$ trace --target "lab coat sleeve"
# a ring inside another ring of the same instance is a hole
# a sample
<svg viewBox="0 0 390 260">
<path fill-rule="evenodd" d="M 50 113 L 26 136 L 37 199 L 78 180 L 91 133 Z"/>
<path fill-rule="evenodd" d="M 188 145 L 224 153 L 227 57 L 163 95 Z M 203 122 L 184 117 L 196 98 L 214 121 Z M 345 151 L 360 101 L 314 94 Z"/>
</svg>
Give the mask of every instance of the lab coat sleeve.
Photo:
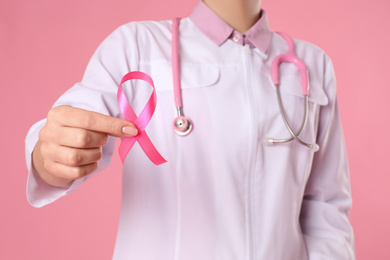
<svg viewBox="0 0 390 260">
<path fill-rule="evenodd" d="M 130 67 L 131 59 L 136 59 L 137 54 L 130 58 L 128 46 L 132 46 L 132 35 L 128 27 L 121 26 L 104 40 L 92 57 L 88 65 L 82 81 L 76 84 L 60 97 L 55 103 L 53 107 L 61 105 L 67 105 L 89 110 L 116 117 L 120 117 L 120 113 L 116 99 L 116 92 L 122 76 L 130 71 Z M 52 202 L 65 195 L 79 188 L 84 181 L 92 176 L 93 174 L 73 182 L 70 186 L 63 188 L 54 187 L 47 184 L 36 176 L 31 165 L 31 155 L 37 141 L 40 129 L 45 125 L 46 120 L 44 119 L 35 124 L 30 130 L 26 137 L 25 144 L 26 161 L 29 172 L 27 182 L 27 197 L 28 201 L 32 206 L 41 207 Z M 103 155 L 99 163 L 99 168 L 94 174 L 108 166 L 112 155 L 115 144 L 115 138 L 110 136 L 108 142 L 103 148 Z"/>
<path fill-rule="evenodd" d="M 329 104 L 321 108 L 320 112 L 319 125 L 317 139 L 320 149 L 314 156 L 312 168 L 305 190 L 300 219 L 302 230 L 308 250 L 309 259 L 314 260 L 346 260 L 355 259 L 353 231 L 348 218 L 351 207 L 351 196 L 348 164 L 336 97 L 336 86 L 334 73 L 332 64 L 329 58 L 325 55 L 324 78 L 324 89 L 329 99 Z"/>
</svg>

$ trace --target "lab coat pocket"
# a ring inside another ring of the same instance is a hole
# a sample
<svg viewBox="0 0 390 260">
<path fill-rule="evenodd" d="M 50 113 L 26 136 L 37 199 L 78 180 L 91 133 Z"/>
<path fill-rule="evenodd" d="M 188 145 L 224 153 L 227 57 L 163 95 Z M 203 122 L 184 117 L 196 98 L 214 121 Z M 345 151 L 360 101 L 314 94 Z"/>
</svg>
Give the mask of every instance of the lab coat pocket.
<svg viewBox="0 0 390 260">
<path fill-rule="evenodd" d="M 219 79 L 220 71 L 217 64 L 201 64 L 187 63 L 183 62 L 180 66 L 181 97 L 183 104 L 183 109 L 184 115 L 189 117 L 192 121 L 194 130 L 187 138 L 181 140 L 191 140 L 197 137 L 197 133 L 207 133 L 209 129 L 210 116 L 208 113 L 212 104 L 209 100 L 213 100 L 211 96 L 214 92 L 214 88 Z M 175 96 L 173 83 L 172 66 L 171 61 L 161 60 L 141 64 L 140 70 L 149 74 L 153 79 L 157 94 L 157 104 L 154 116 L 150 123 L 150 135 L 152 138 L 155 130 L 157 135 L 165 134 L 164 138 L 168 144 L 173 144 L 177 143 L 177 136 L 173 130 L 172 122 L 177 115 L 175 100 Z M 166 129 L 166 131 L 162 131 L 159 129 Z"/>
<path fill-rule="evenodd" d="M 300 192 L 299 189 L 303 187 L 309 173 L 314 154 L 314 150 L 310 149 L 306 146 L 301 144 L 295 139 L 284 143 L 275 143 L 272 145 L 266 140 L 273 139 L 289 139 L 291 136 L 284 122 L 279 108 L 275 88 L 269 97 L 273 101 L 268 103 L 270 104 L 264 119 L 267 123 L 262 126 L 262 138 L 263 144 L 268 144 L 263 146 L 264 171 L 269 172 L 273 174 L 278 173 L 285 182 L 291 187 L 294 192 Z M 289 77 L 282 77 L 280 88 L 282 104 L 288 121 L 291 127 L 301 140 L 312 145 L 316 143 L 320 108 L 328 104 L 328 98 L 319 82 L 311 82 L 311 91 L 309 96 L 307 121 L 301 132 L 298 134 L 300 128 L 304 120 L 305 101 L 302 92 L 300 77 L 291 76 Z M 268 163 L 275 161 L 275 157 L 280 162 L 288 162 L 277 164 Z"/>
<path fill-rule="evenodd" d="M 194 123 L 193 125 L 194 131 L 189 138 L 194 138 L 198 132 L 207 132 L 210 124 L 206 123 L 211 121 L 209 113 L 211 109 L 213 97 L 214 89 L 219 79 L 220 71 L 218 65 L 214 64 L 209 64 L 187 63 L 184 62 L 180 64 L 180 76 L 181 98 L 183 105 L 183 109 L 184 115 L 189 117 Z M 158 100 L 156 111 L 157 115 L 164 117 L 164 122 L 169 122 L 166 127 L 172 128 L 172 121 L 177 115 L 176 104 L 175 100 L 179 98 L 179 94 L 174 91 L 172 70 L 171 63 L 166 61 L 153 62 L 149 68 L 147 68 L 150 72 L 155 84 Z"/>
<path fill-rule="evenodd" d="M 303 97 L 302 93 L 303 93 L 301 81 L 300 77 L 292 76 L 288 76 L 286 77 L 281 77 L 280 82 L 280 89 L 282 94 L 291 95 L 303 99 Z M 324 106 L 328 104 L 328 99 L 322 87 L 322 86 L 321 82 L 317 82 L 316 80 L 310 80 L 309 87 L 309 101 L 315 104 L 319 105 Z"/>
<path fill-rule="evenodd" d="M 219 70 L 218 66 L 207 64 L 202 64 L 182 63 L 180 66 L 180 79 L 181 89 L 195 88 L 206 87 L 214 85 L 217 81 L 219 77 Z M 156 89 L 158 91 L 172 91 L 174 86 L 173 85 L 172 64 L 169 62 L 160 61 L 152 63 L 149 69 L 152 77 L 155 83 Z"/>
</svg>

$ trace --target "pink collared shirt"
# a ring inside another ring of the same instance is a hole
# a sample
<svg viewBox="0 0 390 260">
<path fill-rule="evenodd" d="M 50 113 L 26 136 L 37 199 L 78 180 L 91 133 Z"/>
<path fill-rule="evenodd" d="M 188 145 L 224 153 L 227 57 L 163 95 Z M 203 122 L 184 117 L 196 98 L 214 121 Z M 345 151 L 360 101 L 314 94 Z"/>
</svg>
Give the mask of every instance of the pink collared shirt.
<svg viewBox="0 0 390 260">
<path fill-rule="evenodd" d="M 243 34 L 235 30 L 224 21 L 211 9 L 202 1 L 200 1 L 189 17 L 200 30 L 212 41 L 219 46 L 229 39 L 240 45 L 244 45 L 248 44 L 251 48 L 256 48 L 265 53 L 269 45 L 271 39 L 272 33 L 271 29 L 270 29 L 267 16 L 264 10 L 261 11 L 261 17 L 248 31 Z"/>
<path fill-rule="evenodd" d="M 121 116 L 116 97 L 119 83 L 124 75 L 133 70 L 139 70 L 151 76 L 155 84 L 157 96 L 157 105 L 155 113 L 146 130 L 155 147 L 168 162 L 159 166 L 153 164 L 138 145 L 134 145 L 125 160 L 123 170 L 122 208 L 113 258 L 127 260 L 287 260 L 354 259 L 353 233 L 348 217 L 351 204 L 349 173 L 336 97 L 336 86 L 331 60 L 321 49 L 303 41 L 295 41 L 297 54 L 309 67 L 311 91 L 307 126 L 298 137 L 308 142 L 317 142 L 321 148 L 316 153 L 295 142 L 266 146 L 262 144 L 265 137 L 286 138 L 290 136 L 280 115 L 270 71 L 272 59 L 287 49 L 284 39 L 271 31 L 265 14 L 244 36 L 257 48 L 250 49 L 245 41 L 243 46 L 234 42 L 235 32 L 201 2 L 189 18 L 182 19 L 180 25 L 180 68 L 184 109 L 185 113 L 194 123 L 194 131 L 186 137 L 176 135 L 171 124 L 176 114 L 173 91 L 171 60 L 171 21 L 130 23 L 120 27 L 103 42 L 92 57 L 82 80 L 60 97 L 55 106 L 66 104 L 117 117 Z M 27 185 L 27 197 L 32 206 L 41 207 L 79 188 L 91 175 L 76 181 L 69 187 L 64 189 L 49 186 L 36 177 L 31 167 L 31 155 L 44 120 L 32 127 L 26 139 L 26 161 L 30 170 Z M 287 116 L 295 130 L 299 128 L 303 114 L 303 100 L 300 89 L 300 78 L 294 66 L 281 66 L 280 86 Z M 140 111 L 150 94 L 150 88 L 135 82 L 127 91 L 133 109 Z M 107 166 L 115 146 L 115 139 L 110 137 L 99 164 L 100 170 Z"/>
</svg>

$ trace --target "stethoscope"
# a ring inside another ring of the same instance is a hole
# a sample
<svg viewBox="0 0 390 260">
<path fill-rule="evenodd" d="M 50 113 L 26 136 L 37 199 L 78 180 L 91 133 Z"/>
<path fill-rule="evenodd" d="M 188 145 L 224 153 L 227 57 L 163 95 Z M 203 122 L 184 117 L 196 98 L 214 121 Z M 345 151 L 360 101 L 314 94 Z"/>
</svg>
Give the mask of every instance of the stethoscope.
<svg viewBox="0 0 390 260">
<path fill-rule="evenodd" d="M 290 138 L 281 139 L 269 138 L 265 138 L 263 143 L 266 145 L 272 145 L 280 143 L 286 143 L 295 140 L 302 145 L 307 147 L 315 152 L 319 150 L 318 144 L 305 142 L 298 137 L 306 125 L 308 118 L 308 110 L 309 105 L 308 100 L 309 95 L 308 70 L 303 61 L 296 56 L 294 49 L 294 44 L 291 38 L 287 35 L 283 33 L 277 33 L 284 38 L 288 45 L 288 51 L 285 53 L 277 56 L 273 61 L 271 67 L 271 72 L 272 80 L 276 90 L 279 109 L 285 125 L 291 136 Z M 297 132 L 294 131 L 287 119 L 280 92 L 279 73 L 279 67 L 282 62 L 287 62 L 292 63 L 298 67 L 301 73 L 301 81 L 304 100 L 304 113 L 301 125 Z M 181 90 L 179 70 L 179 59 L 178 48 L 179 26 L 180 18 L 174 18 L 172 26 L 172 68 L 173 74 L 174 96 L 177 115 L 173 122 L 173 126 L 176 133 L 181 136 L 187 136 L 193 129 L 193 124 L 191 120 L 184 115 Z"/>
</svg>

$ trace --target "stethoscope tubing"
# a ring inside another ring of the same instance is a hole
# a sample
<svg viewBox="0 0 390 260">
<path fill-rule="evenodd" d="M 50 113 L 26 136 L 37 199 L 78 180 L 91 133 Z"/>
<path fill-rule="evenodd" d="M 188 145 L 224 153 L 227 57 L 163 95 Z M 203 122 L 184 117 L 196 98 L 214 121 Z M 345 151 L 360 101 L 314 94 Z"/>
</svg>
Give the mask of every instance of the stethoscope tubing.
<svg viewBox="0 0 390 260">
<path fill-rule="evenodd" d="M 301 140 L 298 136 L 301 132 L 305 125 L 306 125 L 308 117 L 308 97 L 306 94 L 304 97 L 304 104 L 305 102 L 304 109 L 304 114 L 301 126 L 299 130 L 295 133 L 289 123 L 282 103 L 279 84 L 276 88 L 279 109 L 282 116 L 282 118 L 286 126 L 292 137 L 284 141 L 286 142 L 290 141 L 294 139 L 296 140 L 303 145 L 305 145 L 310 148 L 311 148 L 311 144 L 309 144 Z"/>
<path fill-rule="evenodd" d="M 181 114 L 182 112 L 183 105 L 182 102 L 182 95 L 181 91 L 180 74 L 180 69 L 179 54 L 178 56 L 179 50 L 179 38 L 178 40 L 179 32 L 179 26 L 180 18 L 176 18 L 173 20 L 172 27 L 172 41 L 171 45 L 172 49 L 171 53 L 172 57 L 172 71 L 173 79 L 174 93 L 175 105 L 178 111 L 179 109 Z"/>
<path fill-rule="evenodd" d="M 193 129 L 193 123 L 189 118 L 184 115 L 183 108 L 181 87 L 180 78 L 180 72 L 179 49 L 179 28 L 180 18 L 175 18 L 172 23 L 172 49 L 171 53 L 172 57 L 172 70 L 174 90 L 174 97 L 175 105 L 177 112 L 177 116 L 173 122 L 173 127 L 176 133 L 180 136 L 185 136 L 189 134 Z"/>
</svg>

